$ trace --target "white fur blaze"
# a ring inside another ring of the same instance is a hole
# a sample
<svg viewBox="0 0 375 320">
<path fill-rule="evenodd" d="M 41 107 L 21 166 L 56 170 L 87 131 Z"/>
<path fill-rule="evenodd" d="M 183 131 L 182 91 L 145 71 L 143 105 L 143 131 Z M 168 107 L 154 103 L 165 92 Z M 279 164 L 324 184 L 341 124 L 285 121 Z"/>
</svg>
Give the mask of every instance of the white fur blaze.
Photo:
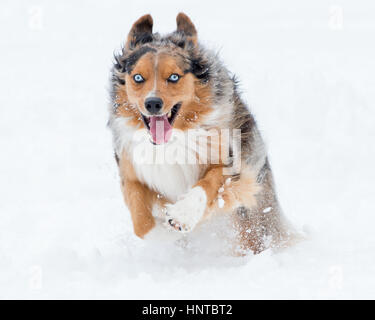
<svg viewBox="0 0 375 320">
<path fill-rule="evenodd" d="M 188 232 L 192 230 L 201 219 L 205 211 L 207 202 L 207 198 L 206 193 L 203 188 L 199 187 L 194 187 L 186 194 L 182 197 L 174 204 L 170 204 L 166 205 L 167 209 L 166 218 L 166 224 L 172 227 L 176 230 L 183 232 Z"/>
</svg>

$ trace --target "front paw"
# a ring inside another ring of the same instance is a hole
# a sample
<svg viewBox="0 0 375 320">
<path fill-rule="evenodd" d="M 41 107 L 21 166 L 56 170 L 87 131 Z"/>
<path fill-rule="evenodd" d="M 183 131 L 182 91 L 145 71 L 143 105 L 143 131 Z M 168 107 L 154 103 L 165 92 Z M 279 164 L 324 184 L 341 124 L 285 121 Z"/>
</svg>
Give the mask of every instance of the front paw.
<svg viewBox="0 0 375 320">
<path fill-rule="evenodd" d="M 202 218 L 206 208 L 206 204 L 207 200 L 206 194 L 203 188 L 199 187 L 195 187 L 186 194 L 174 204 L 167 204 L 166 206 L 167 210 L 166 215 L 166 223 L 174 229 L 178 231 L 185 232 L 190 232 Z"/>
</svg>

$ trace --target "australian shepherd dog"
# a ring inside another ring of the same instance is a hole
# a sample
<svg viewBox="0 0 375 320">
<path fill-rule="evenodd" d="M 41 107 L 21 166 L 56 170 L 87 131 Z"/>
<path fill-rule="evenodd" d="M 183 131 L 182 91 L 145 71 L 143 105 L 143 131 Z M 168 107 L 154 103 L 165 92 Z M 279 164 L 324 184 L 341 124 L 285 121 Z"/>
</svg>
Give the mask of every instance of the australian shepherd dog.
<svg viewBox="0 0 375 320">
<path fill-rule="evenodd" d="M 111 74 L 111 98 L 109 126 L 113 134 L 115 157 L 118 164 L 123 196 L 131 214 L 135 234 L 142 239 L 156 232 L 176 233 L 182 236 L 193 235 L 203 222 L 208 223 L 213 216 L 228 216 L 234 236 L 233 241 L 240 250 L 250 250 L 257 254 L 266 248 L 283 246 L 290 242 L 293 232 L 282 213 L 276 196 L 273 178 L 264 143 L 253 116 L 240 97 L 235 79 L 220 61 L 216 54 L 204 48 L 198 41 L 196 28 L 186 14 L 180 13 L 177 17 L 177 29 L 173 33 L 163 36 L 153 32 L 153 21 L 150 15 L 143 16 L 132 26 L 126 42 L 120 54 L 115 54 L 115 61 Z"/>
</svg>

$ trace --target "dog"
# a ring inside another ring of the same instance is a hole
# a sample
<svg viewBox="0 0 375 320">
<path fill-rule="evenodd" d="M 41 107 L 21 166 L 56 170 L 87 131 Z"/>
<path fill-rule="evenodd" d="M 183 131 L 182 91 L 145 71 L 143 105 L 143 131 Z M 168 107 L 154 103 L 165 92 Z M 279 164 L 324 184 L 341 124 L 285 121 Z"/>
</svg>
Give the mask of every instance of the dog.
<svg viewBox="0 0 375 320">
<path fill-rule="evenodd" d="M 289 243 L 293 235 L 292 228 L 283 215 L 276 195 L 273 178 L 264 143 L 253 116 L 239 95 L 237 82 L 221 62 L 215 53 L 207 49 L 199 43 L 195 26 L 187 15 L 179 13 L 177 17 L 177 30 L 165 36 L 153 32 L 153 18 L 149 15 L 144 15 L 133 24 L 121 53 L 116 54 L 111 73 L 109 126 L 113 135 L 114 150 L 121 180 L 121 187 L 125 202 L 130 211 L 135 235 L 144 239 L 157 228 L 164 228 L 168 232 L 185 234 L 193 231 L 203 222 L 216 215 L 227 215 L 235 232 L 235 242 L 240 249 L 257 253 L 271 247 L 279 247 Z"/>
</svg>

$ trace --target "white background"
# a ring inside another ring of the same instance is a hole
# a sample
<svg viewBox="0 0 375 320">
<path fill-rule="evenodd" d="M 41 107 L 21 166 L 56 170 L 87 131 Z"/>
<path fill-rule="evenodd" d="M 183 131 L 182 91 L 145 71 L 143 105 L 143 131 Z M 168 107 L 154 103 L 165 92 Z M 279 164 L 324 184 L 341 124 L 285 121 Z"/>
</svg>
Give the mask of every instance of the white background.
<svg viewBox="0 0 375 320">
<path fill-rule="evenodd" d="M 375 33 L 375 4 L 371 1 L 183 1 L 40 1 L 1 0 L 0 8 L 0 298 L 208 298 L 227 299 L 246 298 L 375 298 L 375 238 L 374 171 Z M 268 147 L 280 200 L 286 214 L 296 227 L 307 234 L 308 240 L 283 252 L 264 251 L 261 255 L 235 258 L 184 251 L 176 247 L 147 244 L 133 236 L 129 214 L 123 203 L 111 143 L 111 136 L 107 127 L 108 81 L 113 52 L 121 47 L 133 22 L 144 13 L 152 13 L 155 23 L 154 30 L 164 33 L 174 31 L 176 14 L 180 11 L 187 13 L 196 24 L 201 42 L 218 51 L 228 68 L 239 76 L 244 97 L 255 115 Z"/>
</svg>

